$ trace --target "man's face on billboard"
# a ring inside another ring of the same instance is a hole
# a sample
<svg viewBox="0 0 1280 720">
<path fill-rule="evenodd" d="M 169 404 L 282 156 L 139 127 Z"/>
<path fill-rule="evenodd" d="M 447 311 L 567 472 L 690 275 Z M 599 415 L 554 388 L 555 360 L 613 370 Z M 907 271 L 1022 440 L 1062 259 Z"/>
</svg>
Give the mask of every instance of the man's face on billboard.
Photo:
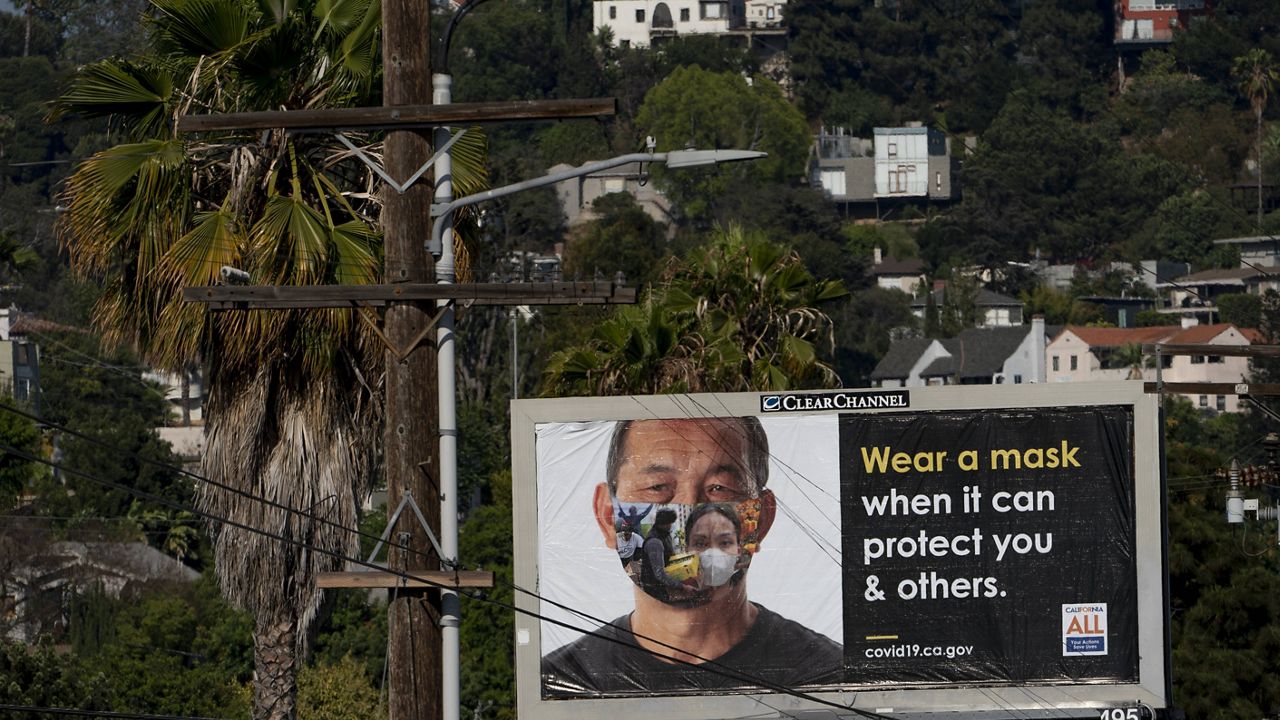
<svg viewBox="0 0 1280 720">
<path fill-rule="evenodd" d="M 671 420 L 637 421 L 629 428 L 623 450 L 624 459 L 617 473 L 615 496 L 620 501 L 662 504 L 692 504 L 706 502 L 735 502 L 757 496 L 756 490 L 746 476 L 747 452 L 745 436 L 732 423 L 722 420 Z"/>
<path fill-rule="evenodd" d="M 669 574 L 687 578 L 685 589 L 666 588 L 653 595 L 670 603 L 698 604 L 711 600 L 711 592 L 744 572 L 772 522 L 775 509 L 772 493 L 761 489 L 750 473 L 752 454 L 742 422 L 733 419 L 636 420 L 626 427 L 618 449 L 613 492 L 608 482 L 597 485 L 594 501 L 596 515 L 606 544 L 613 548 L 618 527 L 633 527 L 643 537 L 665 536 L 672 564 L 666 568 Z M 661 514 L 676 518 L 668 527 L 659 520 Z M 632 578 L 642 590 L 650 590 L 639 576 Z M 767 451 L 763 446 L 754 451 L 761 456 Z"/>
</svg>

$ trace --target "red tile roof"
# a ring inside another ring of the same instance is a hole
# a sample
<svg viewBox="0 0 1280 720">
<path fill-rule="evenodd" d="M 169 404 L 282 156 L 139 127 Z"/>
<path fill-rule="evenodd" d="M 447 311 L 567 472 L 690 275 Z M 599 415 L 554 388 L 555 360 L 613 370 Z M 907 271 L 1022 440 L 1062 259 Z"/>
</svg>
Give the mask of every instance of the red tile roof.
<svg viewBox="0 0 1280 720">
<path fill-rule="evenodd" d="M 1115 328 L 1080 326 L 1069 326 L 1063 329 L 1070 331 L 1091 347 L 1119 347 L 1133 343 L 1144 344 L 1155 343 L 1178 344 L 1207 344 L 1220 335 L 1235 326 L 1227 322 L 1210 325 L 1196 325 L 1186 328 L 1178 326 L 1160 326 L 1136 328 Z M 1261 333 L 1257 329 L 1245 328 L 1237 328 L 1252 345 L 1262 341 Z"/>
<path fill-rule="evenodd" d="M 1136 343 L 1140 344 L 1165 341 L 1166 338 L 1181 330 L 1180 326 L 1163 326 L 1132 328 L 1117 328 L 1082 326 L 1067 326 L 1063 331 L 1070 331 L 1091 347 L 1119 347 L 1129 344 Z"/>
</svg>

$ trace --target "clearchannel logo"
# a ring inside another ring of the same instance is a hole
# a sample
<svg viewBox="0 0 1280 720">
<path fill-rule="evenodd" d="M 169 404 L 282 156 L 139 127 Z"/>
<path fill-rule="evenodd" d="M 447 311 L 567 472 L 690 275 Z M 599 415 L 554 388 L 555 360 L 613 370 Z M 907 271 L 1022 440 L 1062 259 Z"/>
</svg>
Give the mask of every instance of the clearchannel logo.
<svg viewBox="0 0 1280 720">
<path fill-rule="evenodd" d="M 905 408 L 909 407 L 909 393 L 907 390 L 871 392 L 846 391 L 825 393 L 787 394 L 761 395 L 761 413 L 781 412 L 824 410 L 857 410 Z"/>
</svg>

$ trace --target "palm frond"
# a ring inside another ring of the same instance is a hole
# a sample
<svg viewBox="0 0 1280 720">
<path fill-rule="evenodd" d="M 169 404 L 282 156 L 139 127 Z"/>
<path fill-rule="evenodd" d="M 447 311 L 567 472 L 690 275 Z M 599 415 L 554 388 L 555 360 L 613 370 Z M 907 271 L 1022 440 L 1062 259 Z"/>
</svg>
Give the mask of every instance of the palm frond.
<svg viewBox="0 0 1280 720">
<path fill-rule="evenodd" d="M 74 77 L 68 90 L 52 104 L 48 119 L 55 120 L 70 112 L 90 117 L 112 117 L 123 120 L 136 135 L 141 137 L 162 135 L 168 120 L 167 106 L 173 91 L 173 78 L 167 71 L 122 61 L 106 60 L 84 66 Z"/>
<path fill-rule="evenodd" d="M 192 57 L 215 56 L 237 48 L 249 36 L 253 18 L 246 6 L 240 3 L 221 0 L 151 0 L 155 11 L 151 21 L 160 37 L 172 46 L 171 51 L 181 53 Z"/>
</svg>

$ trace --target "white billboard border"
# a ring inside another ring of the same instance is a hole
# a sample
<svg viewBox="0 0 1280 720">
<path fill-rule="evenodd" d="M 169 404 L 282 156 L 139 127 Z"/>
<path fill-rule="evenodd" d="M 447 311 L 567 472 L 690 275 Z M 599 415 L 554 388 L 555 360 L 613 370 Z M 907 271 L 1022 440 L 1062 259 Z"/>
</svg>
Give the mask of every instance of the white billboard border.
<svg viewBox="0 0 1280 720">
<path fill-rule="evenodd" d="M 1163 470 L 1158 396 L 1144 393 L 1141 381 L 1095 383 L 952 386 L 909 388 L 909 407 L 852 411 L 860 413 L 1096 406 L 1133 407 L 1134 437 L 1135 532 L 1139 637 L 1139 681 L 1135 683 L 1031 684 L 1023 685 L 816 692 L 807 694 L 848 708 L 847 712 L 791 695 L 774 693 L 715 695 L 588 698 L 545 700 L 541 697 L 541 649 L 538 599 L 516 591 L 515 644 L 517 713 L 521 720 L 590 720 L 629 713 L 668 720 L 715 720 L 776 717 L 857 718 L 861 711 L 905 719 L 947 712 L 950 719 L 994 713 L 1012 717 L 1094 718 L 1102 708 L 1144 706 L 1156 710 L 1169 707 L 1167 563 Z M 852 412 L 843 410 L 761 413 L 762 395 L 829 393 L 833 390 L 807 393 L 728 393 L 632 397 L 599 397 L 513 400 L 511 406 L 514 560 L 514 580 L 518 587 L 538 589 L 538 547 L 535 430 L 537 423 L 689 417 L 691 407 L 707 411 L 706 416 L 794 416 Z M 833 392 L 881 392 L 871 389 Z"/>
</svg>

